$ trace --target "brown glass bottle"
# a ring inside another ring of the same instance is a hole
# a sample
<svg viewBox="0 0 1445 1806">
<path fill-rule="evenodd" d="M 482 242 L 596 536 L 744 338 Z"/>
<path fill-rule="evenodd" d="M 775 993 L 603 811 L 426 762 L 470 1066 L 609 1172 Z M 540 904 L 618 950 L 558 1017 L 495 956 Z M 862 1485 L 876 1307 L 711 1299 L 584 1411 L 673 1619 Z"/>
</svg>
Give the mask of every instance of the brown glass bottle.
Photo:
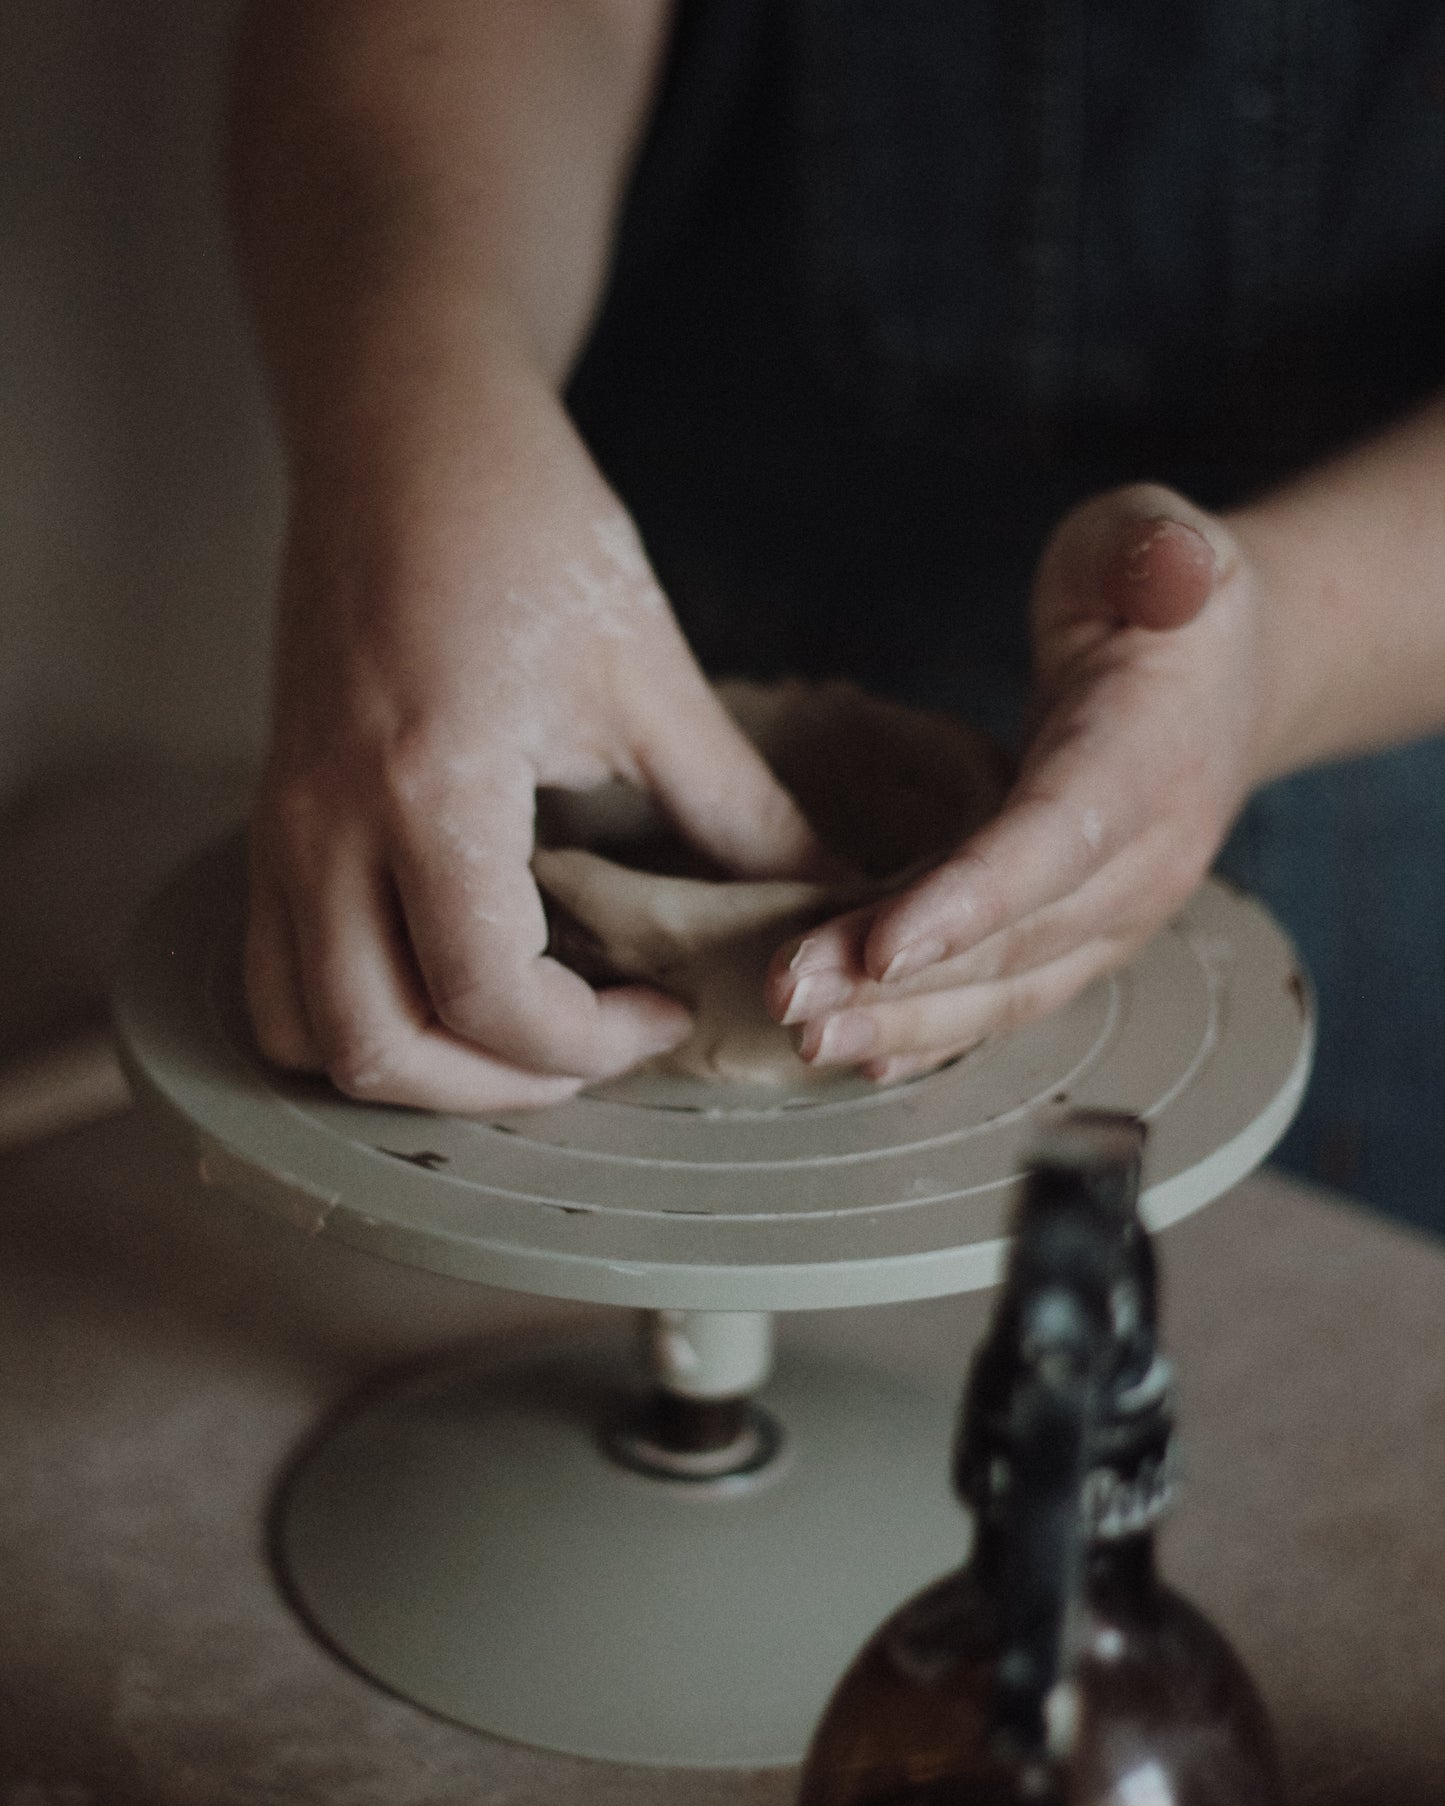
<svg viewBox="0 0 1445 1806">
<path fill-rule="evenodd" d="M 1017 1221 L 1010 1265 L 991 1329 L 970 1373 L 955 1460 L 955 1486 L 975 1517 L 972 1559 L 907 1603 L 870 1639 L 838 1686 L 817 1730 L 800 1785 L 799 1806 L 1277 1806 L 1283 1799 L 1268 1722 L 1250 1679 L 1227 1643 L 1202 1614 L 1157 1579 L 1152 1531 L 1173 1490 L 1170 1372 L 1155 1347 L 1156 1283 L 1152 1251 L 1136 1215 L 1140 1130 L 1126 1118 L 1075 1116 L 1035 1167 Z"/>
</svg>

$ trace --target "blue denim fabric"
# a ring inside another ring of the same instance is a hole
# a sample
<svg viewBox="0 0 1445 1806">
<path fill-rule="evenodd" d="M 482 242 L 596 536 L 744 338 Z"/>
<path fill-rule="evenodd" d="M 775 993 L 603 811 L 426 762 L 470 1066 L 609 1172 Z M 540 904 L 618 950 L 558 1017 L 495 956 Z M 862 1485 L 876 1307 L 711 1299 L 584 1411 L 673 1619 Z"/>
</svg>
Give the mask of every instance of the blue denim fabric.
<svg viewBox="0 0 1445 1806">
<path fill-rule="evenodd" d="M 570 394 L 582 430 L 635 515 L 694 646 L 714 671 L 848 673 L 871 687 L 1009 722 L 1027 677 L 1023 605 L 1038 548 L 1061 511 L 1090 492 L 1141 476 L 1172 483 L 1207 507 L 1225 507 L 1327 453 L 1445 385 L 1445 5 L 1415 0 L 741 0 L 682 0 L 667 80 L 625 209 L 609 297 Z M 1445 1231 L 1445 744 L 1434 744 L 1289 780 L 1255 800 L 1228 847 L 1224 867 L 1271 904 L 1299 942 L 1321 997 L 1320 1062 L 1285 1163 Z"/>
<path fill-rule="evenodd" d="M 1314 1075 L 1302 1110 L 1278 1155 L 1285 1166 L 1361 1196 L 1393 1215 L 1445 1232 L 1445 741 L 1435 741 L 1297 776 L 1261 792 L 1245 811 L 1220 861 L 1221 870 L 1266 900 L 1290 930 L 1316 985 L 1321 1036 Z"/>
</svg>

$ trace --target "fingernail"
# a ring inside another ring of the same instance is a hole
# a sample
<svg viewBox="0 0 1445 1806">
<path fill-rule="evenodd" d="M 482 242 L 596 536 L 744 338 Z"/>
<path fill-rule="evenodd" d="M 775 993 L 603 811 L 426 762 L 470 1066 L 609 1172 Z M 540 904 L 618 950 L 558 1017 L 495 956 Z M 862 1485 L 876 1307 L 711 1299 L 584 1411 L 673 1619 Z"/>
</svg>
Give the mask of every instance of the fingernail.
<svg viewBox="0 0 1445 1806">
<path fill-rule="evenodd" d="M 935 963 L 943 957 L 945 948 L 942 942 L 933 938 L 925 938 L 908 944 L 892 958 L 882 973 L 882 981 L 888 983 L 895 982 Z"/>
<path fill-rule="evenodd" d="M 1125 575 L 1134 580 L 1141 580 L 1148 574 L 1154 549 L 1159 541 L 1172 527 L 1183 524 L 1168 518 L 1158 518 L 1143 524 L 1143 530 L 1136 533 L 1131 542 L 1125 561 Z"/>
<path fill-rule="evenodd" d="M 899 1055 L 870 1063 L 865 1074 L 872 1082 L 881 1085 L 895 1084 L 912 1075 L 917 1069 L 918 1062 L 914 1056 Z"/>
<path fill-rule="evenodd" d="M 827 955 L 818 942 L 805 938 L 799 944 L 788 963 L 788 971 L 802 975 L 809 970 L 824 967 L 828 964 Z"/>
<path fill-rule="evenodd" d="M 846 1003 L 852 996 L 853 984 L 839 973 L 817 972 L 800 977 L 794 989 L 786 1010 L 781 1020 L 784 1026 L 791 1026 Z"/>
<path fill-rule="evenodd" d="M 1177 548 L 1188 555 L 1190 562 L 1211 578 L 1216 571 L 1219 562 L 1215 549 L 1202 531 L 1190 524 L 1170 517 L 1157 519 L 1148 524 L 1148 529 L 1134 540 L 1124 561 L 1124 576 L 1132 583 L 1143 583 L 1153 576 L 1156 550 L 1161 540 L 1171 536 Z"/>
<path fill-rule="evenodd" d="M 855 1062 L 869 1055 L 877 1045 L 878 1029 L 868 1016 L 858 1013 L 841 1013 L 826 1018 L 821 1025 L 810 1025 L 802 1037 L 800 1053 L 804 1059 L 826 1064 Z"/>
</svg>

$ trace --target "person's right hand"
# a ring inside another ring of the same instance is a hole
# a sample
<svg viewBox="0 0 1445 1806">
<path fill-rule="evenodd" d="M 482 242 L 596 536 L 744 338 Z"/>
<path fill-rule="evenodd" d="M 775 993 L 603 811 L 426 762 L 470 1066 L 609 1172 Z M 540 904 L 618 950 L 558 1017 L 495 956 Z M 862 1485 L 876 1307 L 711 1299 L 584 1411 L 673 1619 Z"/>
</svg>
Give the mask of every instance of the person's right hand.
<svg viewBox="0 0 1445 1806">
<path fill-rule="evenodd" d="M 300 463 L 283 578 L 273 743 L 252 821 L 246 994 L 261 1051 L 284 1067 L 325 1072 L 342 1091 L 362 1099 L 473 1113 L 545 1105 L 674 1045 L 689 1031 L 688 1011 L 673 999 L 639 985 L 597 991 L 546 955 L 547 923 L 529 868 L 537 787 L 583 788 L 618 777 L 650 793 L 686 838 L 739 875 L 794 875 L 811 867 L 819 850 L 795 806 L 717 702 L 683 640 L 630 521 L 591 463 L 553 395 L 517 380 L 476 408 L 455 395 L 384 431 Z"/>
</svg>

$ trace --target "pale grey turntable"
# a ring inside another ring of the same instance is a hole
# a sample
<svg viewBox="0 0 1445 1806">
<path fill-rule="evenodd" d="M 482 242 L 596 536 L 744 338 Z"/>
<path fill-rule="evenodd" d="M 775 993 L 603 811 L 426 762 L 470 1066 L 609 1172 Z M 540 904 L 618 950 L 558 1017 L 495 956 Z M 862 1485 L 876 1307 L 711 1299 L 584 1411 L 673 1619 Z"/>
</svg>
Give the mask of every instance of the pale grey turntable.
<svg viewBox="0 0 1445 1806">
<path fill-rule="evenodd" d="M 1263 909 L 1214 882 L 1128 968 L 1049 1021 L 979 1049 L 936 1074 L 882 1090 L 855 1078 L 791 1095 L 714 1088 L 689 1080 L 637 1075 L 542 1113 L 481 1120 L 362 1105 L 269 1069 L 253 1049 L 239 998 L 241 859 L 234 847 L 203 859 L 157 901 L 139 928 L 117 997 L 117 1020 L 131 1073 L 198 1138 L 203 1178 L 297 1224 L 387 1258 L 482 1283 L 639 1311 L 639 1363 L 583 1348 L 466 1361 L 369 1401 L 318 1442 L 290 1482 L 280 1512 L 287 1581 L 313 1624 L 352 1662 L 404 1697 L 482 1730 L 587 1756 L 692 1766 L 763 1765 L 797 1760 L 829 1688 L 865 1633 L 907 1593 L 960 1558 L 963 1526 L 945 1487 L 948 1407 L 879 1372 L 816 1360 L 771 1368 L 772 1312 L 920 1299 L 992 1284 L 1029 1140 L 1051 1113 L 1072 1105 L 1136 1111 L 1150 1122 L 1144 1214 L 1156 1229 L 1201 1206 L 1245 1176 L 1284 1132 L 1304 1087 L 1313 1042 L 1310 997 L 1290 947 Z"/>
</svg>

